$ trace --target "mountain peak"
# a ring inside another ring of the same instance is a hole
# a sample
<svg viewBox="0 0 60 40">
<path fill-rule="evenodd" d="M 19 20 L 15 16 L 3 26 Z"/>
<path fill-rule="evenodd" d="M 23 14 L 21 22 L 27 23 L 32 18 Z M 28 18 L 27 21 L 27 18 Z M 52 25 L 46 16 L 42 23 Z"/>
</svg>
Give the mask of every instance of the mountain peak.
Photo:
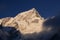
<svg viewBox="0 0 60 40">
<path fill-rule="evenodd" d="M 17 28 L 18 31 L 19 29 L 22 34 L 27 34 L 36 32 L 37 33 L 41 31 L 42 31 L 42 23 L 44 22 L 44 18 L 42 18 L 36 10 L 37 9 L 33 8 L 29 10 L 24 12 L 19 13 L 19 14 L 14 17 L 8 17 L 0 19 L 0 25 L 7 27 L 5 26 L 11 26 Z M 38 30 L 37 31 L 37 29 L 38 29 Z"/>
</svg>

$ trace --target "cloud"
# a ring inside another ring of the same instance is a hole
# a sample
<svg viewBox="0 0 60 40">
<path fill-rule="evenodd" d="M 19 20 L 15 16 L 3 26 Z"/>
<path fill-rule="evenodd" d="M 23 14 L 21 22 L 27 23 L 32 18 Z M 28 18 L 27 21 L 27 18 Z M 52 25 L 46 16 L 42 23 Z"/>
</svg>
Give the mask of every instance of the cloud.
<svg viewBox="0 0 60 40">
<path fill-rule="evenodd" d="M 52 35 L 53 34 L 50 39 L 51 40 L 60 40 L 60 35 L 59 37 L 60 33 L 59 34 L 60 30 L 60 16 L 54 16 L 56 17 L 52 17 L 48 19 L 43 23 L 43 27 L 47 29 L 46 30 L 49 28 L 51 28 L 51 30 L 49 31 Z"/>
<path fill-rule="evenodd" d="M 47 26 L 59 27 L 60 25 L 60 16 L 57 16 L 53 18 L 50 18 L 44 22 L 44 25 Z"/>
<path fill-rule="evenodd" d="M 13 27 L 4 27 L 0 25 L 0 40 L 20 40 L 21 36 L 20 32 Z"/>
</svg>

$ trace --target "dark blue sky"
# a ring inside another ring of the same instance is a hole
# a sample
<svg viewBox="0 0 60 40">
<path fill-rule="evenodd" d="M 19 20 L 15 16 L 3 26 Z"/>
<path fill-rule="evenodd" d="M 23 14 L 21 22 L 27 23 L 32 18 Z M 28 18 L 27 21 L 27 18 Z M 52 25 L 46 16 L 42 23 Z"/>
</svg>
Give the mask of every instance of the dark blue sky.
<svg viewBox="0 0 60 40">
<path fill-rule="evenodd" d="M 14 16 L 20 12 L 22 12 L 28 10 L 32 8 L 36 8 L 37 10 L 41 15 L 42 16 L 45 18 L 48 17 L 54 16 L 59 14 L 60 12 L 60 0 L 0 0 L 0 18 L 10 16 Z"/>
</svg>

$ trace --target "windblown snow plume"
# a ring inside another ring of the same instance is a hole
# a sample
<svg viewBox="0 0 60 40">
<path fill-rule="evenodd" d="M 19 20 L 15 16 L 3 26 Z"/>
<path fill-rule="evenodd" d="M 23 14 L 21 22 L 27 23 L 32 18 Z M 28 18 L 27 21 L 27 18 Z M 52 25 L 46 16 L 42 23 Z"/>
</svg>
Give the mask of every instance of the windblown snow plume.
<svg viewBox="0 0 60 40">
<path fill-rule="evenodd" d="M 60 18 L 60 17 L 52 17 L 48 19 L 44 19 L 43 16 L 42 18 L 40 14 L 39 16 L 39 14 L 34 7 L 33 9 L 23 12 L 20 13 L 14 17 L 10 17 L 2 18 L 0 20 L 0 25 L 5 26 L 3 27 L 8 27 L 8 26 L 16 28 L 17 31 L 18 29 L 21 34 L 21 38 L 19 40 L 55 40 L 56 38 L 56 40 L 60 39 L 59 36 L 60 38 L 59 33 L 60 29 L 59 31 L 60 27 L 60 20 L 59 22 Z M 17 40 L 18 40 L 18 38 L 16 39 Z M 9 30 L 9 29 L 8 28 L 8 30 Z M 8 34 L 9 34 L 9 33 L 8 32 Z"/>
</svg>

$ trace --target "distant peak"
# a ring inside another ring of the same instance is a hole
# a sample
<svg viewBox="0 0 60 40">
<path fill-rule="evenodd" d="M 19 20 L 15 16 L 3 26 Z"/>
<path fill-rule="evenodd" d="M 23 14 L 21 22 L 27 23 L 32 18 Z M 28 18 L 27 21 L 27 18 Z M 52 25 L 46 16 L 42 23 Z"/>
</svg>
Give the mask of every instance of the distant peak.
<svg viewBox="0 0 60 40">
<path fill-rule="evenodd" d="M 42 23 L 44 22 L 44 18 L 41 17 L 38 12 L 35 8 L 32 8 L 32 9 L 19 13 L 18 12 L 18 16 L 17 14 L 16 16 L 11 18 L 11 17 L 4 18 L 1 20 L 0 18 L 0 26 L 2 24 L 4 26 L 11 26 L 17 28 L 19 30 L 21 30 L 19 31 L 23 34 L 33 33 L 36 32 L 37 33 L 41 31 L 42 31 Z M 38 29 L 38 30 L 37 31 L 37 29 Z"/>
<path fill-rule="evenodd" d="M 37 10 L 34 8 L 30 9 L 33 10 Z"/>
</svg>

